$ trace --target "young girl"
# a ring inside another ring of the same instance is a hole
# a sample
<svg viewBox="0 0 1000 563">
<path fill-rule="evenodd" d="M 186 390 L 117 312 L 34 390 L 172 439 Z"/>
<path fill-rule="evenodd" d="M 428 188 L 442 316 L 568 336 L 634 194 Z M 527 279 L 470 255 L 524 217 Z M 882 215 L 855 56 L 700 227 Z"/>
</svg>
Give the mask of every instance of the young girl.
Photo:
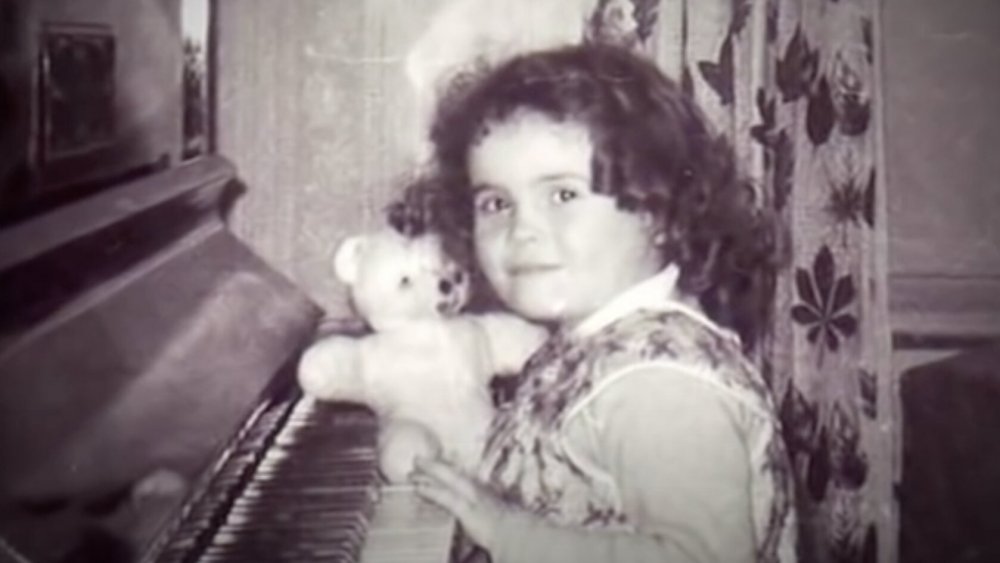
<svg viewBox="0 0 1000 563">
<path fill-rule="evenodd" d="M 754 209 L 752 188 L 738 175 L 729 146 L 710 131 L 695 105 L 649 61 L 610 47 L 582 46 L 520 56 L 457 90 L 441 103 L 433 129 L 439 192 L 421 194 L 430 226 L 468 249 L 496 297 L 512 311 L 552 327 L 553 337 L 527 364 L 515 394 L 496 416 L 479 475 L 464 475 L 440 460 L 421 461 L 413 475 L 419 493 L 456 514 L 466 535 L 499 562 L 786 562 L 795 560 L 792 478 L 768 388 L 741 351 L 753 338 L 765 298 L 760 270 L 769 264 L 766 224 Z"/>
</svg>

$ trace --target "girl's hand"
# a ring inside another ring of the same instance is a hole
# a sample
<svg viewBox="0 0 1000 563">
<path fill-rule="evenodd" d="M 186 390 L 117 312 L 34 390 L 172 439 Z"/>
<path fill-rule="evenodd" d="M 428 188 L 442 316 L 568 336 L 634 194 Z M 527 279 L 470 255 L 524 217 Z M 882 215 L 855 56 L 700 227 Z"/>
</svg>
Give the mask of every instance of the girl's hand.
<svg viewBox="0 0 1000 563">
<path fill-rule="evenodd" d="M 451 512 L 460 522 L 465 532 L 472 541 L 488 551 L 494 548 L 497 529 L 503 516 L 510 508 L 494 494 L 453 467 L 440 461 L 417 459 L 411 479 L 416 486 L 417 493 L 424 498 L 441 506 Z"/>
</svg>

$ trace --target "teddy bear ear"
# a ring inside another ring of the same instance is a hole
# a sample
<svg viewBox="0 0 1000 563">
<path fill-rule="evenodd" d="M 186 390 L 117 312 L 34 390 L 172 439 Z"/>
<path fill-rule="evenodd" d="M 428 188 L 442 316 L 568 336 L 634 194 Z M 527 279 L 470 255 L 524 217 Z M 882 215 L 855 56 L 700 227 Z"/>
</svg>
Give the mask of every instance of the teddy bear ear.
<svg viewBox="0 0 1000 563">
<path fill-rule="evenodd" d="M 354 236 L 348 238 L 339 246 L 334 259 L 334 268 L 336 276 L 343 282 L 352 285 L 357 281 L 360 262 L 366 239 L 362 236 Z"/>
</svg>

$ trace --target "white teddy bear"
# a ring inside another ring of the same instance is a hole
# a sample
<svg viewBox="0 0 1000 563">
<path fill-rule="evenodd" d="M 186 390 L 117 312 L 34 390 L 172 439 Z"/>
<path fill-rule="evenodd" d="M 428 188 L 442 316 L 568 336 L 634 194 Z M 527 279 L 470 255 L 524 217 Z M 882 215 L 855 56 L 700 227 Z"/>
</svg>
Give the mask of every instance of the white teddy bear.
<svg viewBox="0 0 1000 563">
<path fill-rule="evenodd" d="M 516 374 L 548 335 L 544 329 L 507 313 L 459 314 L 469 295 L 469 274 L 445 255 L 439 238 L 434 235 L 407 237 L 388 229 L 376 233 L 350 238 L 341 245 L 334 260 L 337 277 L 349 286 L 354 308 L 373 331 L 361 337 L 333 335 L 312 344 L 299 363 L 298 380 L 306 394 L 322 400 L 350 401 L 367 405 L 380 417 L 379 460 L 381 471 L 391 483 L 406 480 L 416 456 L 443 456 L 469 471 L 477 465 L 494 411 L 488 386 L 493 375 Z"/>
</svg>

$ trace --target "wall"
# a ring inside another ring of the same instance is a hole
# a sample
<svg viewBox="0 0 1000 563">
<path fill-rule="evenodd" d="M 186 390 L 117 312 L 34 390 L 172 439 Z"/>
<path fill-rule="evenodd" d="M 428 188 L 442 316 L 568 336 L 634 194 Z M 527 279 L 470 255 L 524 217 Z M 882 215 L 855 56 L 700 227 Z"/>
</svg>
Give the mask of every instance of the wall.
<svg viewBox="0 0 1000 563">
<path fill-rule="evenodd" d="M 217 0 L 217 148 L 234 163 L 247 190 L 232 214 L 231 225 L 236 233 L 332 314 L 344 313 L 346 301 L 343 287 L 333 279 L 332 261 L 337 245 L 348 235 L 380 227 L 383 209 L 395 195 L 401 175 L 410 167 L 416 134 L 412 110 L 415 102 L 404 77 L 404 56 L 441 0 L 415 2 L 408 0 L 329 1 Z"/>
<path fill-rule="evenodd" d="M 1000 264 L 1000 124 L 996 101 L 1000 84 L 1000 4 L 994 0 L 885 0 L 883 19 L 887 173 L 893 308 L 902 327 L 923 323 L 939 323 L 928 318 L 939 313 L 954 318 L 954 322 L 976 331 L 1000 330 Z"/>
<path fill-rule="evenodd" d="M 112 144 L 80 162 L 67 161 L 51 169 L 45 176 L 45 185 L 31 187 L 34 196 L 57 187 L 114 175 L 137 166 L 151 163 L 165 156 L 172 162 L 176 162 L 181 147 L 181 67 L 180 0 L 45 0 L 38 2 L 23 0 L 6 0 L 6 11 L 14 21 L 15 37 L 4 39 L 0 48 L 0 66 L 7 82 L 12 105 L 8 115 L 0 116 L 0 183 L 0 202 L 8 201 L 12 194 L 30 188 L 24 178 L 13 173 L 19 164 L 31 158 L 29 152 L 32 124 L 30 102 L 36 74 L 35 66 L 39 45 L 39 31 L 43 23 L 98 23 L 110 25 L 116 38 L 115 139 Z"/>
</svg>

